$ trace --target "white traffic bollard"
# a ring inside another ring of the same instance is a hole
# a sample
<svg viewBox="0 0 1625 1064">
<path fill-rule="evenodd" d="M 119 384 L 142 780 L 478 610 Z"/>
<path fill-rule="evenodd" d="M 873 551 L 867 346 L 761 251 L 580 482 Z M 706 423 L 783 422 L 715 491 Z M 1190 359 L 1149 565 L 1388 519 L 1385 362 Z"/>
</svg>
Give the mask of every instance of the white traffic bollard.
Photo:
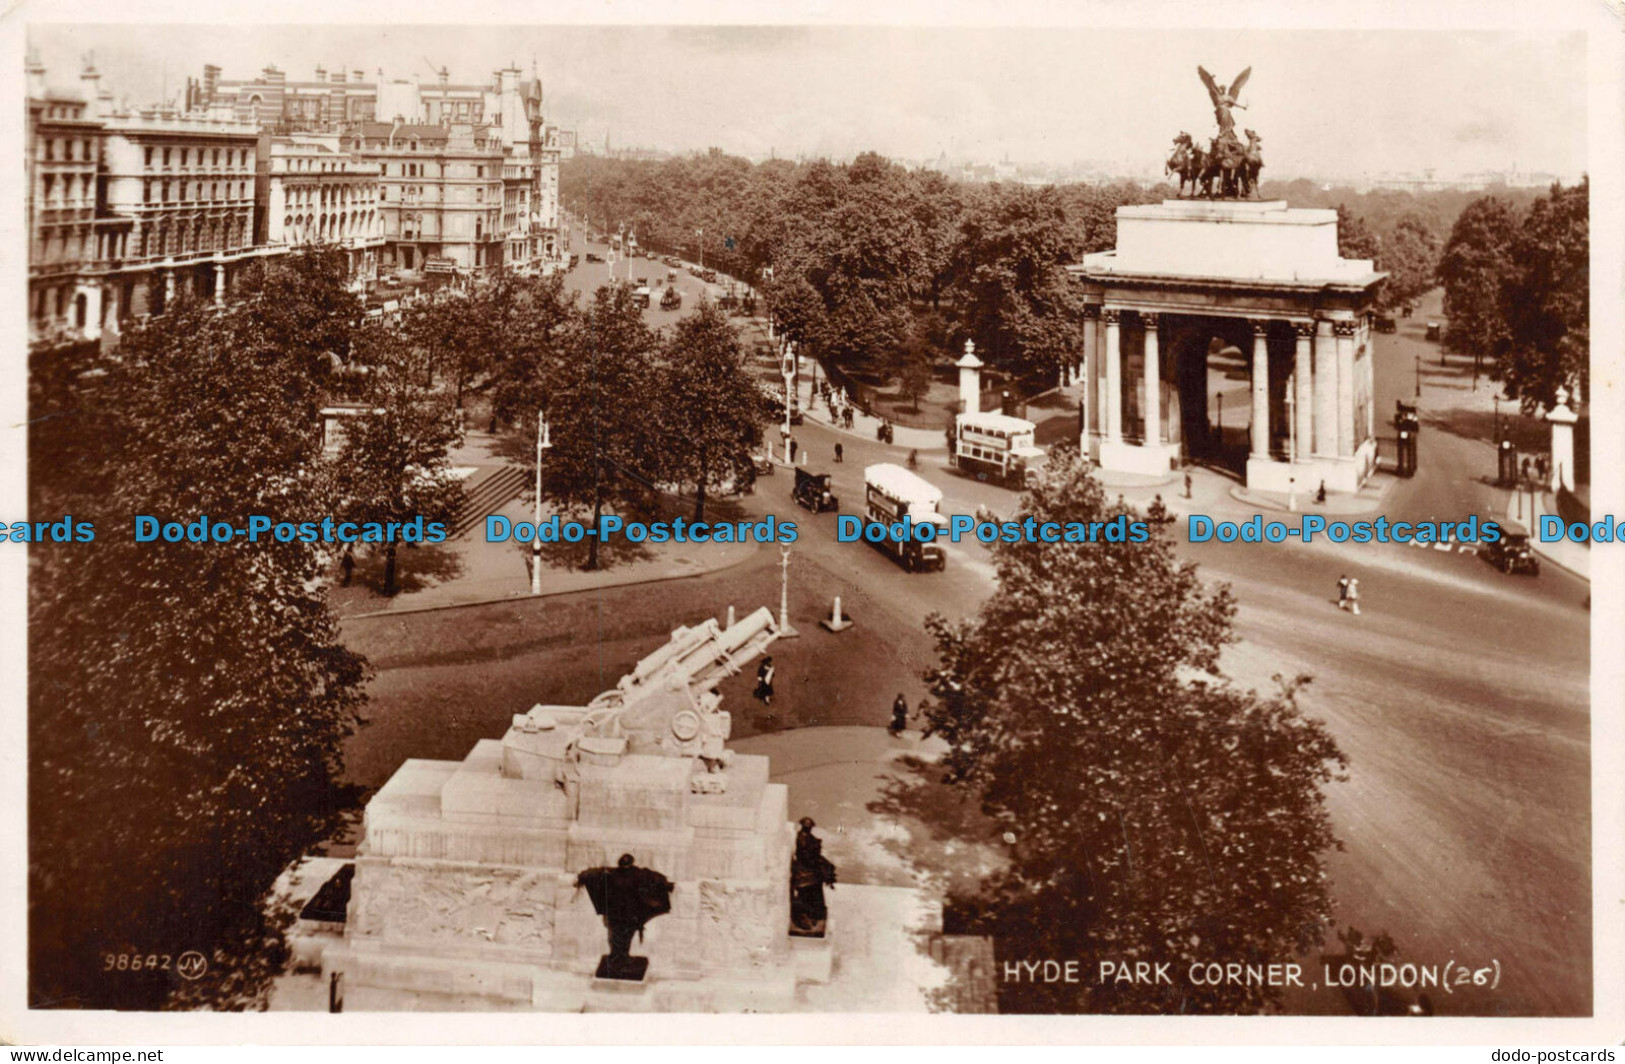
<svg viewBox="0 0 1625 1064">
<path fill-rule="evenodd" d="M 841 606 L 841 600 L 839 596 L 835 596 L 833 600 L 831 618 L 821 620 L 820 624 L 831 632 L 840 632 L 852 626 L 854 622 L 843 614 Z"/>
</svg>

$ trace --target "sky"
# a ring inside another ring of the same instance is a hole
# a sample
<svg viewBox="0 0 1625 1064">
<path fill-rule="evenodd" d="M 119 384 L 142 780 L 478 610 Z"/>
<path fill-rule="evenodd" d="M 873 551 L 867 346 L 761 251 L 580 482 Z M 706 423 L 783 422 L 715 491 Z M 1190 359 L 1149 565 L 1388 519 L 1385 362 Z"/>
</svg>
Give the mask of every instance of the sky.
<svg viewBox="0 0 1625 1064">
<path fill-rule="evenodd" d="M 222 66 L 226 77 L 252 77 L 268 63 L 307 79 L 318 65 L 432 81 L 435 67 L 448 66 L 454 81 L 483 82 L 492 70 L 512 64 L 540 71 L 547 119 L 593 144 L 684 151 L 714 147 L 754 157 L 849 156 L 867 149 L 897 158 L 1096 166 L 1133 175 L 1158 171 L 1176 132 L 1213 136 L 1214 115 L 1196 69 L 1204 65 L 1223 84 L 1251 66 L 1237 123 L 1262 135 L 1267 177 L 1349 177 L 1433 170 L 1441 178 L 1485 171 L 1548 172 L 1572 178 L 1587 170 L 1587 39 L 1570 31 L 1153 29 L 1068 27 L 504 25 L 77 25 L 34 23 L 27 36 L 46 63 L 51 84 L 73 84 L 83 56 L 91 53 L 113 92 L 139 104 L 175 92 L 208 61 Z"/>
</svg>

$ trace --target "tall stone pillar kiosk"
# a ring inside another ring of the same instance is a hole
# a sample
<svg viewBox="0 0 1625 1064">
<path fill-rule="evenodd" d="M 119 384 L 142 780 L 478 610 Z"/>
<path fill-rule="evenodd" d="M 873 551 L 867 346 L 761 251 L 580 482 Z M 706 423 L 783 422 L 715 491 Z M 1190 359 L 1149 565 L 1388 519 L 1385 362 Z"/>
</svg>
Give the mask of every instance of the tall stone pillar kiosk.
<svg viewBox="0 0 1625 1064">
<path fill-rule="evenodd" d="M 1548 488 L 1553 492 L 1574 490 L 1574 427 L 1579 417 L 1568 405 L 1568 391 L 1560 388 L 1556 394 L 1557 405 L 1545 416 L 1551 427 L 1551 480 Z"/>
<path fill-rule="evenodd" d="M 965 355 L 955 364 L 959 371 L 959 385 L 961 405 L 964 413 L 971 414 L 980 413 L 980 371 L 985 365 L 975 354 L 975 345 L 973 340 L 967 339 L 965 345 Z"/>
</svg>

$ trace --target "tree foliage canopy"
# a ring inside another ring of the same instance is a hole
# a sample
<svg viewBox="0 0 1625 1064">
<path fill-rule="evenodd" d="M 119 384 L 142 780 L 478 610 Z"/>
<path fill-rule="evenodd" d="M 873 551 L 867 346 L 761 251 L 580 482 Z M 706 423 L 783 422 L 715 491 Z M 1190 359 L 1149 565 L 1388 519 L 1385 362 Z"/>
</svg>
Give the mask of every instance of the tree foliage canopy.
<svg viewBox="0 0 1625 1064">
<path fill-rule="evenodd" d="M 1317 945 L 1331 910 L 1322 853 L 1335 845 L 1322 795 L 1345 761 L 1323 724 L 1304 716 L 1293 699 L 1302 677 L 1271 698 L 1235 688 L 1217 676 L 1221 648 L 1232 639 L 1233 602 L 1226 588 L 1204 589 L 1192 564 L 1178 562 L 1160 524 L 1147 543 L 996 544 L 999 589 L 973 620 L 930 620 L 941 663 L 927 675 L 935 701 L 928 711 L 931 728 L 948 742 L 947 779 L 967 787 L 1014 837 L 1009 870 L 989 883 L 980 901 L 1003 958 L 1077 957 L 1091 973 L 1099 960 L 1169 962 L 1179 971 L 1196 961 L 1275 962 Z M 1174 987 L 1005 984 L 1001 1006 L 1014 1011 L 1255 1012 L 1273 1001 L 1269 987 L 1192 987 L 1178 981 Z M 1013 519 L 1101 522 L 1118 516 L 1076 452 L 1056 452 Z"/>
<path fill-rule="evenodd" d="M 680 320 L 662 345 L 657 373 L 661 379 L 659 468 L 673 482 L 696 485 L 695 520 L 703 520 L 707 492 L 746 481 L 753 471 L 751 453 L 759 444 L 765 416 L 760 389 L 744 367 L 744 357 L 737 332 L 722 311 L 706 300 L 692 313 Z"/>
<path fill-rule="evenodd" d="M 30 872 L 31 996 L 39 1004 L 145 1008 L 202 995 L 217 1005 L 253 1005 L 279 961 L 277 928 L 262 913 L 263 894 L 286 864 L 332 834 L 351 796 L 338 784 L 340 744 L 356 725 L 365 664 L 342 646 L 316 578 L 319 546 L 297 542 L 135 542 L 130 530 L 136 514 L 192 523 L 200 515 L 241 526 L 260 513 L 285 521 L 320 521 L 333 501 L 332 480 L 318 459 L 309 345 L 288 344 L 285 322 L 266 322 L 254 301 L 227 313 L 185 302 L 125 338 L 118 359 L 101 359 L 89 373 L 54 377 L 34 401 L 51 434 L 77 436 L 73 462 L 64 469 L 36 461 L 31 471 L 54 508 L 36 519 L 68 513 L 97 527 L 94 543 L 36 545 L 29 600 Z M 184 985 L 173 968 L 108 978 L 102 958 L 124 952 L 175 957 L 189 949 L 203 953 L 211 966 L 206 980 Z"/>
</svg>

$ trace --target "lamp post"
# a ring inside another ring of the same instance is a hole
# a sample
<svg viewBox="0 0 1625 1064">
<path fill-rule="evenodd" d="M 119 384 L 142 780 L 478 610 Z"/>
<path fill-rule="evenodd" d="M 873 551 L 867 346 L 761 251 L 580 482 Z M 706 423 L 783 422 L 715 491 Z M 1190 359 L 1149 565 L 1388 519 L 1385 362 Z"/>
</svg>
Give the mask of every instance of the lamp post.
<svg viewBox="0 0 1625 1064">
<path fill-rule="evenodd" d="M 540 529 L 542 521 L 542 467 L 544 452 L 551 447 L 550 438 L 550 428 L 545 417 L 545 412 L 539 410 L 536 457 L 536 471 L 534 517 L 537 531 L 533 540 L 531 582 L 531 594 L 541 595 L 541 542 Z"/>
<path fill-rule="evenodd" d="M 1289 512 L 1297 512 L 1296 485 L 1296 437 L 1294 412 L 1295 404 L 1293 383 L 1290 382 L 1285 396 L 1289 429 L 1289 449 L 1288 453 L 1289 475 L 1289 484 L 1288 507 Z"/>
<path fill-rule="evenodd" d="M 1420 351 L 1415 352 L 1415 397 L 1418 401 L 1421 395 L 1420 386 Z"/>
<path fill-rule="evenodd" d="M 796 371 L 795 345 L 793 341 L 786 340 L 781 371 L 785 379 L 784 436 L 785 460 L 787 465 L 792 463 L 791 446 L 791 417 L 792 389 Z"/>
<path fill-rule="evenodd" d="M 787 545 L 781 545 L 781 599 L 779 615 L 779 638 L 793 638 L 801 634 L 791 625 L 788 613 L 788 570 L 791 548 Z"/>
</svg>

